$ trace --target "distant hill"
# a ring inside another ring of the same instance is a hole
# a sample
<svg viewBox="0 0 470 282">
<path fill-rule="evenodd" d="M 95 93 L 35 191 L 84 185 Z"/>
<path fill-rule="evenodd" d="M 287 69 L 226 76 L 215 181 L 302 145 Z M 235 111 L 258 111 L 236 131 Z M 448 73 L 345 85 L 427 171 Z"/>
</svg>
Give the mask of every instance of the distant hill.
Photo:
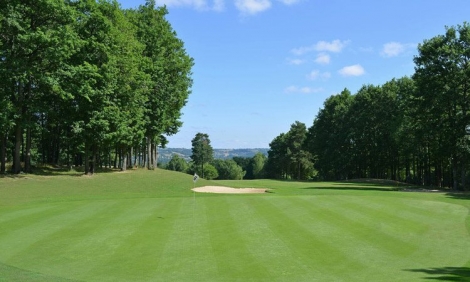
<svg viewBox="0 0 470 282">
<path fill-rule="evenodd" d="M 231 159 L 234 157 L 245 157 L 252 158 L 256 153 L 260 152 L 267 156 L 268 148 L 250 148 L 246 149 L 214 149 L 214 159 Z M 182 157 L 188 161 L 191 161 L 190 157 L 192 153 L 192 149 L 180 148 L 159 148 L 158 153 L 159 153 L 158 158 L 158 162 L 163 163 L 167 163 L 171 159 L 173 154 L 176 154 Z"/>
</svg>

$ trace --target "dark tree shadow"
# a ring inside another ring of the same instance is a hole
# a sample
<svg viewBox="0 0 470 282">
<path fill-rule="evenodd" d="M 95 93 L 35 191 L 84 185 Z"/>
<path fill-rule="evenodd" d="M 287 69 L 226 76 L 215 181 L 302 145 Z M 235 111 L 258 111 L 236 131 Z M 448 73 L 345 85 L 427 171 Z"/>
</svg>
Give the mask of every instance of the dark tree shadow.
<svg viewBox="0 0 470 282">
<path fill-rule="evenodd" d="M 335 190 L 344 191 L 348 190 L 361 191 L 381 191 L 385 192 L 398 191 L 402 189 L 387 187 L 382 187 L 364 186 L 360 185 L 360 186 L 356 184 L 357 185 L 349 185 L 345 186 L 341 185 L 336 186 L 320 187 L 312 187 L 301 188 L 299 189 L 304 189 L 325 190 Z"/>
<path fill-rule="evenodd" d="M 432 280 L 451 281 L 470 281 L 470 267 L 443 267 L 439 268 L 417 269 L 408 269 L 405 271 L 416 272 L 421 272 L 430 276 L 425 277 L 424 279 Z"/>
<path fill-rule="evenodd" d="M 28 177 L 28 175 L 51 176 L 67 176 L 76 177 L 84 175 L 84 167 L 73 167 L 72 171 L 69 167 L 64 166 L 38 166 L 32 168 L 32 173 L 26 173 L 20 172 L 22 173 L 16 174 L 10 173 L 0 174 L 0 178 L 17 178 L 19 179 Z M 94 173 L 97 174 L 118 172 L 122 171 L 120 169 L 106 168 L 97 168 Z M 129 170 L 133 170 L 130 167 Z"/>
<path fill-rule="evenodd" d="M 447 197 L 455 199 L 468 200 L 470 200 L 470 193 L 468 192 L 450 192 L 446 193 Z"/>
</svg>

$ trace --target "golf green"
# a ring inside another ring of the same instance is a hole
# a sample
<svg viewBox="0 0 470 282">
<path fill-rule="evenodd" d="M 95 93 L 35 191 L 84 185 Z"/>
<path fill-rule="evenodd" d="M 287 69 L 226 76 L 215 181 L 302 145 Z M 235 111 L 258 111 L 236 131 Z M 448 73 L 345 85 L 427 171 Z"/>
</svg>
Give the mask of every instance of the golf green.
<svg viewBox="0 0 470 282">
<path fill-rule="evenodd" d="M 108 173 L 91 177 L 57 176 L 0 179 L 0 266 L 0 281 L 414 281 L 436 279 L 457 281 L 470 279 L 470 253 L 469 216 L 470 198 L 464 194 L 400 192 L 394 187 L 367 184 L 263 181 L 227 181 L 211 182 L 203 180 L 197 185 L 221 185 L 237 187 L 271 187 L 270 193 L 238 195 L 192 193 L 191 176 L 172 172 L 138 170 L 127 173 Z"/>
</svg>

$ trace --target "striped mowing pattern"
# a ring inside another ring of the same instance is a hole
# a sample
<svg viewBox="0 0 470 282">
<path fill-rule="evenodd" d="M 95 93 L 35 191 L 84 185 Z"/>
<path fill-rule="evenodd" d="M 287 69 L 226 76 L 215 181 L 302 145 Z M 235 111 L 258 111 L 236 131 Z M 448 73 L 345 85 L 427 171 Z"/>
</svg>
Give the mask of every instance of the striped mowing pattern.
<svg viewBox="0 0 470 282">
<path fill-rule="evenodd" d="M 425 278 L 426 274 L 415 270 L 436 267 L 461 266 L 468 262 L 470 246 L 469 234 L 465 225 L 468 209 L 460 205 L 416 198 L 386 197 L 376 193 L 355 195 L 350 193 L 343 195 L 322 195 L 284 196 L 262 195 L 255 196 L 233 195 L 203 196 L 191 194 L 186 197 L 164 198 L 145 198 L 69 201 L 31 204 L 0 209 L 0 275 L 0 281 L 22 279 L 30 281 L 293 281 L 407 281 Z"/>
</svg>

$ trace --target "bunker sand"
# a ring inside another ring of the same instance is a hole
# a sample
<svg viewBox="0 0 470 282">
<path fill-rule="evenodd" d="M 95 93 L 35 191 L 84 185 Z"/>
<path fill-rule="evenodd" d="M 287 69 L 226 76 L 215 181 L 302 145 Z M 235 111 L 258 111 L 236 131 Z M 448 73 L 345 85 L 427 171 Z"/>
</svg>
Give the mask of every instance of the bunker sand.
<svg viewBox="0 0 470 282">
<path fill-rule="evenodd" d="M 261 188 L 235 188 L 220 186 L 206 186 L 202 187 L 199 187 L 191 189 L 196 192 L 207 193 L 212 193 L 231 194 L 241 194 L 260 193 L 264 193 L 269 189 Z"/>
</svg>

